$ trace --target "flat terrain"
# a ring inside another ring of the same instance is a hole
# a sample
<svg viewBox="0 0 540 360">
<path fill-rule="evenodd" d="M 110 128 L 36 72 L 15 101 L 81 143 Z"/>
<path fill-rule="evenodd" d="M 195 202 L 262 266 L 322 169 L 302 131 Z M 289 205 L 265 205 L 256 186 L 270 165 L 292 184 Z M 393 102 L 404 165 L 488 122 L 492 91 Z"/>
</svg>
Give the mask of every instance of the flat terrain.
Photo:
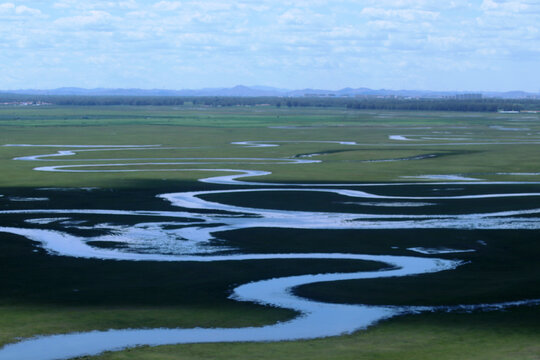
<svg viewBox="0 0 540 360">
<path fill-rule="evenodd" d="M 540 115 L 531 114 L 362 111 L 336 109 L 252 107 L 204 108 L 182 107 L 0 107 L 0 145 L 20 145 L 0 147 L 0 220 L 0 228 L 56 231 L 86 240 L 93 250 L 171 256 L 193 251 L 197 254 L 271 254 L 336 253 L 401 256 L 462 261 L 456 269 L 409 276 L 311 283 L 293 289 L 296 295 L 326 303 L 388 305 L 405 308 L 431 307 L 433 311 L 395 317 L 349 335 L 313 340 L 272 343 L 222 343 L 144 347 L 102 354 L 91 359 L 287 359 L 540 359 L 540 306 L 511 306 L 498 311 L 455 309 L 456 305 L 496 304 L 540 299 L 539 235 L 540 151 Z M 273 278 L 310 274 L 372 272 L 389 267 L 382 262 L 335 259 L 279 259 L 207 262 L 123 261 L 71 256 L 8 230 L 0 233 L 0 341 L 2 345 L 38 335 L 127 328 L 235 328 L 269 325 L 295 317 L 294 311 L 228 299 L 237 285 Z M 306 225 L 285 226 L 253 225 L 245 210 L 312 213 L 324 220 L 335 214 L 354 214 L 342 224 L 314 229 Z M 164 237 L 198 222 L 190 214 L 208 221 L 213 215 L 216 222 L 203 225 L 217 230 L 202 247 L 189 248 L 180 240 L 154 241 L 152 230 Z M 210 192 L 197 197 L 225 208 L 190 209 L 182 220 L 162 213 L 186 210 L 155 195 L 184 192 Z M 240 223 L 227 223 L 231 205 L 244 210 Z M 372 197 L 354 198 L 327 189 L 364 191 Z M 118 211 L 142 211 L 155 213 L 120 215 Z M 220 176 L 251 175 L 227 180 Z M 290 191 L 317 188 L 325 191 Z M 157 230 L 148 225 L 160 223 Z M 257 191 L 225 192 L 244 189 Z"/>
</svg>

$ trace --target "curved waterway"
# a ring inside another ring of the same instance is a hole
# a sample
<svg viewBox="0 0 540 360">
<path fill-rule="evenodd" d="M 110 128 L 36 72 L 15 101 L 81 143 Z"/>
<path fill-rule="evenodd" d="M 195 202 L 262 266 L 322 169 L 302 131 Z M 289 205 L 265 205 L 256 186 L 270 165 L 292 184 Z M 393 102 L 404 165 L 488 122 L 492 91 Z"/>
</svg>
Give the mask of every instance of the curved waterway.
<svg viewBox="0 0 540 360">
<path fill-rule="evenodd" d="M 38 360 L 66 359 L 86 355 L 94 355 L 103 352 L 144 345 L 156 346 L 170 344 L 217 342 L 268 341 L 296 340 L 339 335 L 356 331 L 383 319 L 409 311 L 408 309 L 379 306 L 348 305 L 330 304 L 312 301 L 292 295 L 291 288 L 315 282 L 414 275 L 451 269 L 458 265 L 457 261 L 408 257 L 341 254 L 313 254 L 285 255 L 273 254 L 271 255 L 243 255 L 200 257 L 184 257 L 182 261 L 233 261 L 263 259 L 342 259 L 384 262 L 395 269 L 376 272 L 360 272 L 345 274 L 326 274 L 295 276 L 265 280 L 242 285 L 234 289 L 232 298 L 239 301 L 248 301 L 300 311 L 301 315 L 290 321 L 262 327 L 200 329 L 134 329 L 99 331 L 40 337 L 5 346 L 0 352 L 0 359 Z"/>
<path fill-rule="evenodd" d="M 16 234 L 38 243 L 51 254 L 81 258 L 128 261 L 201 262 L 300 259 L 322 259 L 368 261 L 382 263 L 382 270 L 347 273 L 312 274 L 260 280 L 237 286 L 230 297 L 235 300 L 295 310 L 300 315 L 289 321 L 261 327 L 194 329 L 127 329 L 76 333 L 34 337 L 4 346 L 0 351 L 0 360 L 58 360 L 145 345 L 151 346 L 188 343 L 299 340 L 341 335 L 363 329 L 382 320 L 405 313 L 439 310 L 452 311 L 482 309 L 495 310 L 507 307 L 540 303 L 535 299 L 503 304 L 482 304 L 453 307 L 408 307 L 329 304 L 298 297 L 292 291 L 295 287 L 318 282 L 410 276 L 451 270 L 461 265 L 461 261 L 422 256 L 401 256 L 333 253 L 216 254 L 231 249 L 213 242 L 220 232 L 252 228 L 341 229 L 416 229 L 427 228 L 460 229 L 540 229 L 540 208 L 502 210 L 485 213 L 435 214 L 405 214 L 402 208 L 422 208 L 436 205 L 438 201 L 460 201 L 502 198 L 521 198 L 540 197 L 540 193 L 501 193 L 449 196 L 390 196 L 349 189 L 356 186 L 399 186 L 412 184 L 282 184 L 238 181 L 243 177 L 263 176 L 271 173 L 264 171 L 228 169 L 227 168 L 185 169 L 162 169 L 162 171 L 211 171 L 233 173 L 228 175 L 199 179 L 203 182 L 225 185 L 257 185 L 265 188 L 168 193 L 157 196 L 180 210 L 174 211 L 88 209 L 21 209 L 0 211 L 0 215 L 18 214 L 31 217 L 26 220 L 28 227 L 0 227 L 0 232 Z M 215 195 L 259 193 L 264 192 L 331 194 L 349 200 L 368 199 L 397 209 L 395 214 L 298 211 L 239 206 L 206 199 Z M 161 159 L 150 159 L 146 162 L 120 162 L 105 164 L 64 165 L 37 167 L 37 171 L 87 172 L 157 171 L 136 167 L 141 165 L 198 164 L 301 164 L 316 160 L 247 158 L 225 159 L 178 158 L 166 163 Z M 136 147 L 54 145 L 58 147 L 75 148 L 56 153 L 16 158 L 25 161 L 66 161 L 58 158 L 75 155 L 80 151 L 98 151 L 156 149 L 160 146 Z M 134 225 L 102 224 L 85 225 L 83 221 L 72 219 L 94 214 L 116 216 L 164 218 L 164 221 L 142 222 Z M 411 252 L 430 255 L 459 253 L 467 250 L 411 248 Z M 88 237 L 73 235 L 68 229 L 105 229 L 107 234 Z M 96 241 L 126 244 L 122 248 L 104 248 L 92 246 Z M 235 144 L 250 147 L 275 146 L 274 142 L 239 142 Z M 102 169 L 98 167 L 119 167 L 133 166 L 129 169 Z M 355 146 L 354 142 L 326 142 Z M 56 224 L 55 229 L 47 229 L 48 224 Z M 141 159 L 105 159 L 119 161 Z M 493 184 L 493 182 L 473 182 L 477 184 Z M 104 159 L 87 159 L 96 162 Z"/>
</svg>

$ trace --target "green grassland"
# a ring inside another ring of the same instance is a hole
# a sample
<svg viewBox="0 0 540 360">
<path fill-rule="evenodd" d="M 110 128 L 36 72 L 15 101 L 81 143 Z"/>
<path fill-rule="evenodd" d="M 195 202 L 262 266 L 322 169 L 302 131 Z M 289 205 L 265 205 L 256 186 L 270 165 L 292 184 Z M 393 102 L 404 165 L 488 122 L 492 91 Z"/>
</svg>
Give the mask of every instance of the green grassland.
<svg viewBox="0 0 540 360">
<path fill-rule="evenodd" d="M 318 164 L 234 164 L 206 164 L 132 166 L 124 169 L 192 169 L 225 168 L 272 171 L 271 175 L 243 180 L 266 182 L 344 183 L 417 181 L 403 176 L 458 175 L 494 181 L 540 181 L 540 144 L 540 115 L 525 114 L 362 111 L 341 109 L 250 107 L 221 108 L 169 107 L 0 107 L 0 144 L 162 145 L 157 149 L 79 152 L 67 162 L 13 161 L 14 157 L 53 153 L 61 148 L 0 147 L 0 195 L 1 210 L 29 207 L 25 204 L 6 201 L 11 196 L 50 197 L 51 201 L 33 206 L 56 208 L 80 208 L 174 210 L 172 206 L 155 197 L 157 193 L 217 189 L 225 187 L 197 182 L 198 178 L 219 175 L 208 171 L 156 171 L 113 173 L 65 173 L 32 171 L 33 167 L 66 164 L 114 163 L 116 159 L 174 158 L 293 158 L 311 153 Z M 266 278 L 308 273 L 341 272 L 378 269 L 383 265 L 371 262 L 298 260 L 229 262 L 201 264 L 86 260 L 50 255 L 23 237 L 1 233 L 0 238 L 0 345 L 12 342 L 21 337 L 98 329 L 154 327 L 236 327 L 266 325 L 293 318 L 294 312 L 233 301 L 226 298 L 235 285 Z M 247 229 L 219 234 L 231 246 L 249 253 L 315 251 L 402 255 L 412 255 L 406 247 L 441 244 L 447 247 L 473 249 L 477 252 L 439 256 L 469 262 L 457 270 L 404 278 L 349 281 L 313 284 L 295 290 L 301 295 L 328 302 L 396 305 L 443 305 L 484 303 L 540 298 L 539 235 L 537 231 L 397 230 L 331 231 L 268 229 Z M 93 359 L 540 359 L 540 310 L 538 306 L 513 308 L 501 312 L 449 313 L 426 313 L 395 318 L 356 334 L 319 340 L 277 343 L 184 345 L 140 348 L 104 354 Z M 345 205 L 336 203 L 329 194 L 317 196 L 300 196 L 286 206 L 298 210 L 350 211 Z M 510 209 L 539 207 L 532 198 L 466 204 L 473 211 L 500 211 Z M 467 186 L 461 193 L 540 192 L 540 185 Z M 258 205 L 286 209 L 284 196 L 260 194 Z M 239 141 L 292 141 L 276 147 L 256 148 L 230 144 Z M 432 193 L 432 188 L 418 185 L 386 191 L 400 191 L 412 196 Z M 254 202 L 248 195 L 232 198 L 222 194 L 212 198 L 244 206 Z M 0 226 L 18 226 L 24 220 L 18 215 L 2 215 Z M 46 187 L 63 188 L 99 187 L 93 191 L 42 191 Z M 439 206 L 448 213 L 457 213 L 463 209 L 448 201 Z M 371 160 L 403 159 L 423 155 L 434 155 L 420 160 L 376 162 Z M 414 141 L 389 141 L 389 135 L 412 135 Z M 355 141 L 357 146 L 299 141 L 314 141 Z M 114 217 L 91 215 L 89 222 L 115 221 Z M 449 137 L 470 139 L 457 141 L 443 140 Z M 519 177 L 508 173 L 530 173 Z M 320 204 L 333 204 L 329 210 Z M 425 211 L 411 208 L 410 213 Z"/>
<path fill-rule="evenodd" d="M 540 138 L 539 115 L 523 114 L 472 114 L 417 112 L 374 112 L 337 109 L 281 109 L 260 107 L 224 109 L 206 108 L 198 109 L 187 106 L 174 108 L 162 107 L 102 107 L 0 108 L 0 143 L 55 144 L 151 145 L 160 144 L 164 147 L 188 147 L 193 149 L 98 152 L 82 152 L 70 159 L 104 158 L 243 157 L 288 158 L 302 154 L 321 153 L 314 159 L 321 160 L 321 164 L 287 165 L 270 164 L 245 166 L 239 168 L 271 171 L 272 175 L 254 181 L 347 182 L 400 181 L 402 176 L 416 176 L 426 174 L 458 174 L 496 181 L 516 180 L 515 176 L 496 174 L 513 172 L 530 173 L 538 172 L 539 145 L 525 142 Z M 5 173 L 11 175 L 0 178 L 0 186 L 45 186 L 52 183 L 61 186 L 98 186 L 109 187 L 132 186 L 131 181 L 159 179 L 193 181 L 206 174 L 188 172 L 146 173 L 114 174 L 84 174 L 32 173 L 31 169 L 40 163 L 10 161 L 15 156 L 42 154 L 44 149 L 7 147 L 0 152 L 0 162 Z M 229 143 L 246 140 L 255 141 L 306 141 L 354 141 L 362 145 L 352 147 L 338 144 L 304 143 L 283 143 L 277 148 L 247 148 Z M 389 135 L 409 135 L 442 138 L 448 135 L 470 139 L 470 143 L 488 143 L 477 145 L 451 145 L 455 141 L 441 140 L 388 141 Z M 366 162 L 366 160 L 381 160 L 430 154 L 438 156 L 420 161 Z M 536 181 L 538 176 L 519 176 L 521 181 Z M 510 146 L 500 143 L 513 142 L 517 139 L 525 143 Z M 498 130 L 493 126 L 522 130 L 510 131 Z M 205 168 L 205 165 L 193 165 L 188 168 Z M 158 168 L 179 168 L 172 164 Z M 53 153 L 60 149 L 50 148 L 48 152 Z"/>
</svg>

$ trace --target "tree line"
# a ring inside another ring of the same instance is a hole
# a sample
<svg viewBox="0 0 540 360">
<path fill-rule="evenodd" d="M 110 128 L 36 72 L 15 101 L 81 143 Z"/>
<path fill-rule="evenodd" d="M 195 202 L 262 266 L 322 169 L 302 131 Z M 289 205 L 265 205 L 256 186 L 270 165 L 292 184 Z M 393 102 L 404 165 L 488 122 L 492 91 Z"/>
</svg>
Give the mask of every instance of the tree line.
<svg viewBox="0 0 540 360">
<path fill-rule="evenodd" d="M 40 95 L 22 95 L 1 93 L 0 98 L 0 104 L 32 103 L 37 104 L 49 104 L 63 106 L 111 106 L 115 105 L 142 106 L 180 106 L 185 105 L 215 107 L 250 106 L 269 106 L 289 108 L 298 107 L 338 107 L 352 109 L 381 110 L 449 111 L 478 112 L 515 111 L 526 110 L 540 110 L 540 99 L 501 99 L 497 98 L 477 99 L 417 99 L 395 98 L 375 98 L 371 97 L 359 98 L 340 98 L 306 97 L 291 98 L 277 97 L 185 97 L 163 96 L 62 96 Z"/>
</svg>

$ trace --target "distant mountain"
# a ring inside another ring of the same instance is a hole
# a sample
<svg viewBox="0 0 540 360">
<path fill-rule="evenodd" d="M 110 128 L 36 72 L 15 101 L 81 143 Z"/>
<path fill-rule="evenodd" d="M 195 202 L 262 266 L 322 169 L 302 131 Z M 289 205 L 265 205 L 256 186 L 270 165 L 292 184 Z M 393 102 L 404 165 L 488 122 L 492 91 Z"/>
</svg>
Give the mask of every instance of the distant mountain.
<svg viewBox="0 0 540 360">
<path fill-rule="evenodd" d="M 26 89 L 2 91 L 1 92 L 14 94 L 37 95 L 49 95 L 72 96 L 172 96 L 176 95 L 175 91 L 154 89 L 147 90 L 143 89 L 116 89 L 102 88 L 88 89 L 73 87 L 63 87 L 61 88 L 45 90 L 37 89 Z"/>
<path fill-rule="evenodd" d="M 338 90 L 312 89 L 308 88 L 297 90 L 293 90 L 263 86 L 247 86 L 240 85 L 230 88 L 181 89 L 183 90 L 120 88 L 115 89 L 107 88 L 99 88 L 89 89 L 73 87 L 65 87 L 47 90 L 37 89 L 5 90 L 0 93 L 35 95 L 96 96 L 206 96 L 259 97 L 272 96 L 285 97 L 385 97 L 424 98 L 443 98 L 472 93 L 473 92 L 453 91 L 393 90 L 381 89 L 377 90 L 366 88 L 345 88 Z M 540 98 L 540 93 L 530 93 L 522 91 L 500 92 L 490 92 L 480 91 L 474 93 L 481 94 L 485 97 L 492 97 L 512 99 L 525 98 Z"/>
<path fill-rule="evenodd" d="M 75 96 L 224 96 L 247 97 L 272 96 L 286 96 L 287 90 L 276 89 L 269 87 L 249 87 L 240 85 L 232 88 L 214 88 L 192 89 L 175 90 L 161 89 L 120 89 L 100 88 L 88 89 L 73 87 L 66 87 L 46 90 L 36 89 L 5 90 L 0 92 L 3 93 L 33 95 L 52 95 Z"/>
<path fill-rule="evenodd" d="M 276 89 L 268 87 L 250 87 L 239 85 L 232 88 L 211 88 L 199 90 L 182 90 L 178 91 L 188 96 L 223 96 L 246 97 L 275 96 L 285 96 L 287 91 L 288 90 L 282 91 Z"/>
</svg>

